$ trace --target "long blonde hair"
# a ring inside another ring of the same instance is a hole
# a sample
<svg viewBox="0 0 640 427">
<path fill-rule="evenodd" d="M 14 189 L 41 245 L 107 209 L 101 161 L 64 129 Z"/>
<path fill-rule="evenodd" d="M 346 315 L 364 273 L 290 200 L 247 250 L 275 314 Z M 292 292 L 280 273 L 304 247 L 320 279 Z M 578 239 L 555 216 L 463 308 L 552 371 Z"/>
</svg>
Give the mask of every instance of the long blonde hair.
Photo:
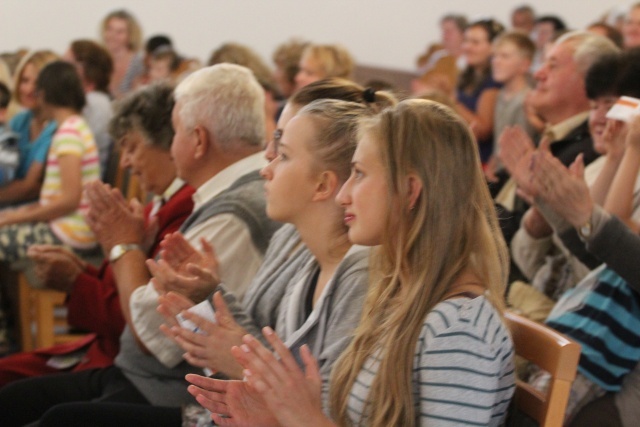
<svg viewBox="0 0 640 427">
<path fill-rule="evenodd" d="M 332 379 L 330 400 L 334 419 L 341 425 L 351 425 L 347 412 L 349 394 L 365 361 L 372 356 L 380 358 L 380 364 L 368 396 L 364 415 L 366 426 L 414 426 L 416 417 L 412 389 L 412 375 L 415 347 L 426 316 L 444 297 L 463 272 L 472 272 L 487 289 L 487 297 L 500 312 L 503 307 L 503 295 L 507 280 L 508 254 L 499 230 L 494 208 L 482 174 L 476 143 L 466 124 L 449 108 L 435 102 L 423 100 L 406 100 L 361 125 L 361 131 L 376 141 L 387 175 L 391 213 L 371 267 L 372 283 L 354 340 L 336 364 Z M 408 178 L 409 173 L 416 175 L 422 183 L 422 189 L 414 207 L 410 209 Z"/>
</svg>

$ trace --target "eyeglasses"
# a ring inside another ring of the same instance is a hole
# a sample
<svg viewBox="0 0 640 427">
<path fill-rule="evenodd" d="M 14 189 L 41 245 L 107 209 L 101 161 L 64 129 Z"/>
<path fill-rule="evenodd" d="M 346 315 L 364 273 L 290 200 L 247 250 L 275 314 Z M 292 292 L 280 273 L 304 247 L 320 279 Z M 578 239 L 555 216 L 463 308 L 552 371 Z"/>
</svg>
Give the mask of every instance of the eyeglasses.
<svg viewBox="0 0 640 427">
<path fill-rule="evenodd" d="M 283 133 L 283 130 L 281 129 L 276 129 L 273 134 L 273 141 L 274 149 L 277 153 L 278 146 L 282 137 Z"/>
</svg>

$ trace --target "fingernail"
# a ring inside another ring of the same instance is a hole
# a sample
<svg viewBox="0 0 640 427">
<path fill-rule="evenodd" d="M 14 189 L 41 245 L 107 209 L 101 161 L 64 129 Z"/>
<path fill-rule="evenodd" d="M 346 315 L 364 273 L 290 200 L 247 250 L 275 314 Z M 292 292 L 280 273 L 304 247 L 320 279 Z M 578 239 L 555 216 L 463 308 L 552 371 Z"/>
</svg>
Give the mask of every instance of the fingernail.
<svg viewBox="0 0 640 427">
<path fill-rule="evenodd" d="M 253 375 L 251 371 L 249 369 L 245 369 L 243 370 L 243 374 L 245 377 L 249 377 Z"/>
<path fill-rule="evenodd" d="M 264 334 L 270 336 L 274 334 L 274 331 L 268 326 L 263 329 Z"/>
<path fill-rule="evenodd" d="M 250 351 L 249 347 L 245 344 L 244 343 L 241 347 L 242 351 L 246 353 L 249 353 Z"/>
</svg>

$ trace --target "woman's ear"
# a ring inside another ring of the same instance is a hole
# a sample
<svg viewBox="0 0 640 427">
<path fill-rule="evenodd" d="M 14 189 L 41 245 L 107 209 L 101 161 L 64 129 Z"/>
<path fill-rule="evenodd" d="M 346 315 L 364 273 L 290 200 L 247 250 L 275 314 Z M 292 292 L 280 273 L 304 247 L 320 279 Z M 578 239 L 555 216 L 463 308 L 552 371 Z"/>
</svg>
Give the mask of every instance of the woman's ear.
<svg viewBox="0 0 640 427">
<path fill-rule="evenodd" d="M 320 174 L 317 182 L 314 196 L 312 200 L 315 201 L 319 201 L 329 199 L 333 200 L 335 197 L 340 187 L 340 183 L 336 174 L 330 171 L 325 171 Z"/>
<path fill-rule="evenodd" d="M 408 209 L 413 210 L 418 201 L 418 199 L 422 191 L 423 185 L 422 181 L 417 175 L 412 173 L 407 176 L 407 184 L 409 204 Z"/>
</svg>

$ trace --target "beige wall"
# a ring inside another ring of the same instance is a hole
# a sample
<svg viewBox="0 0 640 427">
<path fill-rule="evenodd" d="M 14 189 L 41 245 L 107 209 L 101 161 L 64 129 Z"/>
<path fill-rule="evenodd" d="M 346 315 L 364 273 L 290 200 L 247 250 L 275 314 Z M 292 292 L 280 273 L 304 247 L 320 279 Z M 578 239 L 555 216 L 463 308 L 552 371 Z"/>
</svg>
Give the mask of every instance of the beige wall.
<svg viewBox="0 0 640 427">
<path fill-rule="evenodd" d="M 565 18 L 568 24 L 575 28 L 582 28 L 617 3 L 576 0 L 490 0 L 249 0 L 49 0 L 0 0 L 1 23 L 0 28 L 0 52 L 24 47 L 35 48 L 51 48 L 62 53 L 71 39 L 98 36 L 98 23 L 105 14 L 114 9 L 125 7 L 135 14 L 142 23 L 145 36 L 165 32 L 172 37 L 178 51 L 205 60 L 214 48 L 225 41 L 236 41 L 250 45 L 267 60 L 276 45 L 291 36 L 300 36 L 318 43 L 340 42 L 350 49 L 359 63 L 408 70 L 412 69 L 415 57 L 429 42 L 438 38 L 437 22 L 441 15 L 451 12 L 463 12 L 471 19 L 493 16 L 507 23 L 510 12 L 514 7 L 526 2 L 534 5 L 538 13 L 555 13 Z M 630 4 L 628 0 L 619 4 Z"/>
</svg>

